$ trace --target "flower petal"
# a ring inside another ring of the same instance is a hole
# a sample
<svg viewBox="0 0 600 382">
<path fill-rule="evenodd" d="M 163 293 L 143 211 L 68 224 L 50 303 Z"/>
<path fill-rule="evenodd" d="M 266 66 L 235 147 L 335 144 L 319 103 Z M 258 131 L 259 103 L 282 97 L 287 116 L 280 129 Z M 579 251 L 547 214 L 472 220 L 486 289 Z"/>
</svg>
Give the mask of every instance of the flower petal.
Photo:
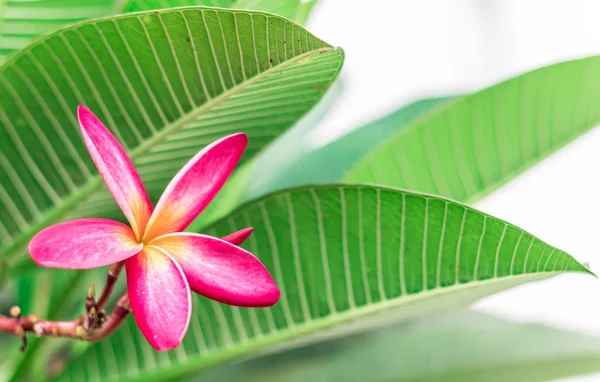
<svg viewBox="0 0 600 382">
<path fill-rule="evenodd" d="M 29 245 L 29 251 L 34 261 L 39 265 L 46 267 L 73 269 L 88 269 L 107 265 L 124 260 L 136 254 L 142 249 L 143 245 L 136 242 L 134 232 L 126 225 L 110 219 L 82 219 L 69 221 L 57 224 L 44 229 L 35 235 Z"/>
<path fill-rule="evenodd" d="M 127 284 L 129 297 L 133 314 L 140 329 L 148 341 L 156 350 L 163 351 L 177 347 L 181 342 L 188 328 L 191 316 L 191 295 L 189 286 L 179 265 L 167 252 L 162 249 L 147 245 L 138 255 L 130 258 L 126 261 Z"/>
<path fill-rule="evenodd" d="M 253 232 L 255 230 L 251 227 L 243 229 L 228 235 L 221 239 L 237 246 L 241 245 Z"/>
<path fill-rule="evenodd" d="M 278 301 L 280 294 L 278 287 L 265 267 L 255 256 L 241 248 L 220 239 L 209 236 L 191 233 L 172 233 L 154 239 L 151 244 L 164 249 L 171 254 L 181 266 L 193 291 L 207 297 L 226 304 L 249 307 L 260 307 L 271 306 Z"/>
<path fill-rule="evenodd" d="M 152 213 L 152 205 L 144 187 L 136 170 L 120 143 L 94 114 L 81 104 L 78 108 L 78 116 L 83 137 L 91 157 L 110 192 L 130 223 L 137 238 L 141 238 L 148 220 Z"/>
<path fill-rule="evenodd" d="M 151 217 L 144 235 L 144 240 L 148 241 L 161 235 L 184 230 L 212 200 L 217 194 L 233 171 L 247 144 L 246 134 L 238 133 L 223 138 L 207 146 L 192 158 L 178 173 L 169 184 L 158 202 L 155 210 Z"/>
</svg>

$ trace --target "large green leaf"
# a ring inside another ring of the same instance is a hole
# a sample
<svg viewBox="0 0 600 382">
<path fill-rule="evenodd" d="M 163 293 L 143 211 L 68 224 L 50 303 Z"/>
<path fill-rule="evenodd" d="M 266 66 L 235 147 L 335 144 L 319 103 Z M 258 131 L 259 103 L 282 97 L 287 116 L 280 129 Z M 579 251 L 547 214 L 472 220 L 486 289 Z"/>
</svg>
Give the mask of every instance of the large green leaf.
<svg viewBox="0 0 600 382">
<path fill-rule="evenodd" d="M 268 12 L 282 16 L 299 24 L 304 24 L 317 0 L 129 0 L 124 5 L 122 9 L 123 13 L 151 10 L 155 9 L 188 6 L 197 6 L 202 5 L 215 7 L 239 9 L 258 10 Z"/>
<path fill-rule="evenodd" d="M 33 39 L 65 25 L 92 18 L 102 17 L 111 15 L 115 8 L 117 0 L 35 0 L 31 1 L 4 0 L 0 2 L 0 63 L 11 53 L 24 47 Z"/>
<path fill-rule="evenodd" d="M 281 302 L 269 309 L 243 309 L 222 305 L 197 296 L 194 300 L 194 312 L 189 332 L 182 345 L 173 351 L 162 353 L 154 352 L 137 328 L 133 319 L 129 319 L 116 334 L 89 349 L 82 358 L 69 363 L 61 380 L 159 380 L 184 376 L 211 365 L 242 355 L 324 338 L 314 333 L 334 336 L 369 327 L 374 321 L 403 320 L 447 307 L 470 303 L 481 297 L 527 282 L 546 278 L 564 271 L 590 272 L 572 257 L 510 224 L 452 201 L 433 196 L 398 190 L 354 185 L 330 185 L 282 191 L 245 205 L 207 231 L 209 235 L 220 236 L 243 227 L 253 226 L 255 230 L 246 247 L 259 257 L 273 274 L 282 292 Z M 339 324 L 355 321 L 347 327 Z"/>
<path fill-rule="evenodd" d="M 0 243 L 9 260 L 18 266 L 30 264 L 22 249 L 32 235 L 42 228 L 63 219 L 89 216 L 123 218 L 98 176 L 80 138 L 74 112 L 78 104 L 85 104 L 95 111 L 126 147 L 137 166 L 151 196 L 155 200 L 179 167 L 202 147 L 217 138 L 236 131 L 245 131 L 251 139 L 244 160 L 252 156 L 312 108 L 337 76 L 343 61 L 343 51 L 332 47 L 296 25 L 280 17 L 258 12 L 238 11 L 193 7 L 166 11 L 131 14 L 84 22 L 64 29 L 36 42 L 15 55 L 0 68 L 0 185 Z"/>
<path fill-rule="evenodd" d="M 526 73 L 476 93 L 457 99 L 441 108 L 433 115 L 417 120 L 411 125 L 400 130 L 374 148 L 351 168 L 342 179 L 346 181 L 382 184 L 441 195 L 460 201 L 471 202 L 484 196 L 583 133 L 600 123 L 600 56 L 556 64 Z"/>
<path fill-rule="evenodd" d="M 193 379 L 198 382 L 322 382 L 338 381 L 351 382 L 477 382 L 481 381 L 498 382 L 504 381 L 521 382 L 547 381 L 582 374 L 600 371 L 600 338 L 556 329 L 542 325 L 513 323 L 484 314 L 466 310 L 461 310 L 442 314 L 365 333 L 246 361 L 234 365 L 226 364 Z"/>
</svg>

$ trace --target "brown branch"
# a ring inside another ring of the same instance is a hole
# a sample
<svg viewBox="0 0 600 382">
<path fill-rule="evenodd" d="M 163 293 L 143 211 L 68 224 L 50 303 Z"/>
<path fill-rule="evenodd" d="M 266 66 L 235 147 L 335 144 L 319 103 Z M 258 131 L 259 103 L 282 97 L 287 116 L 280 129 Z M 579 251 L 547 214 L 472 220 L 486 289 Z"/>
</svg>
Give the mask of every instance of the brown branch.
<svg viewBox="0 0 600 382">
<path fill-rule="evenodd" d="M 99 329 L 85 335 L 83 339 L 90 342 L 97 341 L 107 337 L 115 331 L 124 321 L 131 311 L 129 299 L 126 292 L 118 301 L 114 308 L 112 313 Z"/>
<path fill-rule="evenodd" d="M 114 332 L 124 321 L 130 311 L 130 306 L 127 292 L 119 300 L 111 314 L 103 324 L 96 328 L 86 329 L 82 323 L 84 316 L 71 321 L 55 321 L 41 320 L 36 315 L 32 314 L 24 317 L 20 315 L 20 310 L 15 306 L 11 310 L 12 317 L 0 316 L 0 331 L 9 332 L 21 337 L 25 338 L 26 333 L 32 333 L 38 336 L 65 337 L 79 339 L 87 341 L 97 341 L 106 337 Z"/>
<path fill-rule="evenodd" d="M 7 332 L 15 334 L 23 339 L 22 351 L 24 351 L 28 343 L 27 334 L 32 333 L 38 336 L 65 337 L 74 338 L 89 341 L 97 341 L 106 337 L 114 332 L 123 322 L 131 310 L 127 292 L 119 299 L 111 314 L 107 317 L 103 309 L 110 298 L 117 280 L 124 266 L 124 262 L 113 264 L 109 270 L 104 288 L 99 300 L 96 301 L 94 284 L 90 285 L 85 301 L 85 313 L 73 321 L 57 321 L 41 320 L 37 315 L 33 314 L 22 316 L 20 308 L 16 306 L 11 308 L 9 317 L 0 315 L 0 332 Z"/>
<path fill-rule="evenodd" d="M 124 266 L 125 262 L 123 260 L 122 262 L 116 263 L 112 265 L 108 272 L 105 285 L 102 293 L 96 305 L 97 309 L 101 311 L 108 301 L 113 290 L 117 280 Z"/>
</svg>

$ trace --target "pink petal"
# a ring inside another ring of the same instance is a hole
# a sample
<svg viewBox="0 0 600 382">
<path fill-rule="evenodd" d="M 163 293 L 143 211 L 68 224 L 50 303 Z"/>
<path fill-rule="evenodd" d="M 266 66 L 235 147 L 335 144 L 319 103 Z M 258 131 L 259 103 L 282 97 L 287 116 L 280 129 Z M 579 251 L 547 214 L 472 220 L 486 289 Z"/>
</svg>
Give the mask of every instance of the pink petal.
<svg viewBox="0 0 600 382">
<path fill-rule="evenodd" d="M 124 260 L 136 254 L 142 249 L 143 245 L 137 243 L 133 231 L 126 225 L 113 220 L 92 218 L 68 221 L 54 225 L 42 230 L 34 236 L 29 245 L 29 251 L 34 261 L 40 266 L 70 269 L 86 269 L 104 266 Z"/>
<path fill-rule="evenodd" d="M 148 341 L 156 350 L 163 351 L 177 347 L 181 342 L 188 328 L 191 316 L 191 297 L 189 285 L 178 263 L 164 250 L 151 246 L 145 246 L 143 250 L 137 255 L 128 259 L 126 263 L 127 282 L 128 292 L 133 314 L 140 329 Z"/>
<path fill-rule="evenodd" d="M 151 217 L 144 235 L 144 241 L 148 241 L 163 234 L 181 231 L 185 229 L 212 200 L 217 194 L 233 171 L 247 144 L 246 134 L 238 133 L 223 138 L 207 146 L 192 158 L 178 173 L 168 185 L 156 206 L 155 210 Z"/>
<path fill-rule="evenodd" d="M 137 238 L 141 238 L 148 220 L 152 213 L 152 205 L 144 187 L 136 170 L 123 148 L 118 141 L 95 115 L 81 104 L 78 108 L 78 116 L 83 137 L 91 157 L 110 192 L 130 223 Z"/>
<path fill-rule="evenodd" d="M 193 291 L 207 297 L 223 303 L 239 306 L 254 307 L 272 306 L 278 301 L 280 294 L 279 290 L 273 279 L 265 267 L 255 256 L 239 247 L 220 239 L 204 235 L 189 233 L 173 233 L 156 238 L 152 241 L 152 245 L 162 248 L 171 254 L 181 266 Z"/>
<path fill-rule="evenodd" d="M 247 228 L 245 228 L 241 230 L 228 235 L 221 239 L 237 246 L 241 245 L 253 232 L 254 229 L 251 227 Z"/>
</svg>

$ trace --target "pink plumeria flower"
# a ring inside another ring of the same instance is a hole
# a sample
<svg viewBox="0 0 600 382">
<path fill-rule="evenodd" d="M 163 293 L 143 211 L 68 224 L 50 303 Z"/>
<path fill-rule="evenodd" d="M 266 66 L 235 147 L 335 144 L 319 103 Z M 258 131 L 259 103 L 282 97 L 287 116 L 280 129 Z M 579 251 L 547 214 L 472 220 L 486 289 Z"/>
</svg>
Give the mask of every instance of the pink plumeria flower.
<svg viewBox="0 0 600 382">
<path fill-rule="evenodd" d="M 238 246 L 252 232 L 251 228 L 237 232 L 223 239 L 195 233 L 182 232 L 213 199 L 233 171 L 247 144 L 247 136 L 242 133 L 230 135 L 207 146 L 192 158 L 169 183 L 154 209 L 137 172 L 122 146 L 96 116 L 84 106 L 78 106 L 78 117 L 85 144 L 106 185 L 132 227 L 113 220 L 92 218 L 69 221 L 50 226 L 37 234 L 30 243 L 29 250 L 34 261 L 41 266 L 70 269 L 86 269 L 104 266 L 125 260 L 128 292 L 133 314 L 140 329 L 151 345 L 158 350 L 168 350 L 178 346 L 186 333 L 191 317 L 191 290 L 208 298 L 231 305 L 249 307 L 264 307 L 273 305 L 278 301 L 280 293 L 269 272 L 256 257 Z"/>
</svg>

